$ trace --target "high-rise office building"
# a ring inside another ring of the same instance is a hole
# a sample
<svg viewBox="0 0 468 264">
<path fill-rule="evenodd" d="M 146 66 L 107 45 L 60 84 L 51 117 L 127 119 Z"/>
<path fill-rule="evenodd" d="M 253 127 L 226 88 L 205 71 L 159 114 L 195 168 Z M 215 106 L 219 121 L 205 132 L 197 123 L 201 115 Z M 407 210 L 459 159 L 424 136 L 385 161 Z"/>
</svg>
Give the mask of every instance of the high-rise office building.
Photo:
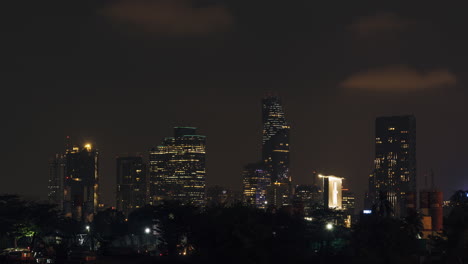
<svg viewBox="0 0 468 264">
<path fill-rule="evenodd" d="M 369 190 L 368 197 L 372 201 L 366 204 L 371 204 L 373 200 L 379 197 L 379 193 L 383 193 L 393 206 L 395 216 L 400 217 L 406 216 L 409 210 L 416 210 L 416 122 L 414 116 L 393 116 L 391 117 L 381 117 L 377 118 L 375 128 L 376 132 L 375 137 L 375 153 L 374 170 L 369 179 Z"/>
<path fill-rule="evenodd" d="M 176 200 L 180 201 L 184 204 L 192 204 L 196 206 L 203 206 L 205 203 L 205 180 L 206 168 L 205 164 L 206 148 L 206 140 L 205 136 L 197 135 L 195 127 L 174 127 L 174 137 L 166 137 L 159 146 L 155 147 L 149 152 L 150 170 L 150 195 L 152 204 L 156 204 L 163 200 Z"/>
<path fill-rule="evenodd" d="M 289 205 L 291 202 L 291 179 L 289 169 L 289 135 L 290 127 L 285 118 L 280 98 L 276 96 L 268 96 L 262 100 L 262 119 L 263 123 L 262 156 L 263 163 L 271 178 L 271 187 L 269 187 L 268 196 L 269 204 L 278 207 Z"/>
<path fill-rule="evenodd" d="M 354 215 L 355 203 L 355 196 L 353 192 L 352 192 L 348 189 L 343 188 L 342 191 L 342 209 L 345 210 L 348 214 L 353 215 Z"/>
<path fill-rule="evenodd" d="M 424 187 L 420 192 L 420 212 L 423 217 L 423 237 L 427 238 L 430 235 L 434 235 L 438 232 L 441 232 L 443 229 L 444 208 L 443 193 L 435 186 L 434 181 L 434 172 L 431 172 L 431 184 L 429 185 L 427 181 L 428 180 L 427 173 L 425 176 L 425 183 Z"/>
<path fill-rule="evenodd" d="M 342 206 L 342 182 L 343 178 L 330 175 L 331 176 L 318 175 L 323 181 L 323 196 L 324 208 L 341 209 L 339 210 L 343 209 Z"/>
<path fill-rule="evenodd" d="M 117 165 L 117 195 L 116 199 L 117 209 L 122 212 L 127 216 L 132 210 L 143 207 L 146 203 L 147 195 L 147 188 L 146 165 L 143 161 L 142 157 L 133 156 L 131 157 L 119 157 L 116 159 Z"/>
<path fill-rule="evenodd" d="M 252 205 L 260 209 L 267 209 L 267 189 L 271 184 L 270 175 L 265 169 L 263 163 L 256 163 L 254 164 L 249 164 L 245 166 L 242 173 L 243 179 L 243 187 L 244 201 L 248 204 Z"/>
<path fill-rule="evenodd" d="M 59 210 L 63 210 L 64 196 L 64 181 L 66 173 L 66 165 L 65 156 L 62 154 L 56 154 L 56 156 L 50 160 L 49 165 L 49 171 L 48 194 L 48 198 L 49 202 L 58 206 Z"/>
<path fill-rule="evenodd" d="M 87 144 L 82 148 L 75 146 L 72 148 L 67 148 L 65 156 L 65 168 L 64 191 L 64 215 L 78 220 L 91 222 L 99 206 L 99 182 L 98 151 L 91 146 L 91 144 Z"/>
<path fill-rule="evenodd" d="M 434 188 L 432 189 L 427 189 L 420 192 L 420 211 L 424 218 L 430 218 L 430 224 L 428 225 L 424 224 L 424 228 L 423 232 L 425 236 L 432 235 L 443 230 L 443 193 Z"/>
<path fill-rule="evenodd" d="M 298 204 L 300 204 L 303 208 L 305 216 L 311 215 L 312 211 L 315 209 L 321 208 L 323 204 L 323 193 L 321 189 L 316 185 L 297 185 L 295 188 L 294 197 L 294 201 Z"/>
</svg>

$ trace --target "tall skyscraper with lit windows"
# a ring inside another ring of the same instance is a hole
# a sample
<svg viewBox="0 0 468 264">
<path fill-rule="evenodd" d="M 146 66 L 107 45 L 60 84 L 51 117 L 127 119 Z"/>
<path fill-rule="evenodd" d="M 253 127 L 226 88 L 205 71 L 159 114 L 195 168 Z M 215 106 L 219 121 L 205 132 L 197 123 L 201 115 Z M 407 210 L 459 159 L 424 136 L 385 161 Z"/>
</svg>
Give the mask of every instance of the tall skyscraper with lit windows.
<svg viewBox="0 0 468 264">
<path fill-rule="evenodd" d="M 206 148 L 206 140 L 205 136 L 196 134 L 196 128 L 192 127 L 174 127 L 174 137 L 166 137 L 159 146 L 156 147 L 149 151 L 150 173 L 150 195 L 152 204 L 157 204 L 164 200 L 176 200 L 180 201 L 184 204 L 192 204 L 196 206 L 204 206 L 205 202 L 205 180 L 206 168 L 205 164 Z"/>
<path fill-rule="evenodd" d="M 147 201 L 147 180 L 146 165 L 143 161 L 143 158 L 139 156 L 130 156 L 128 157 L 119 157 L 116 159 L 117 167 L 117 194 L 116 201 L 117 209 L 122 212 L 127 216 L 133 210 L 143 207 Z"/>
<path fill-rule="evenodd" d="M 291 196 L 292 192 L 291 179 L 289 171 L 289 137 L 290 127 L 286 120 L 280 98 L 277 96 L 267 96 L 262 101 L 262 115 L 263 127 L 262 150 L 262 158 L 265 168 L 271 176 L 271 186 L 268 192 L 268 200 L 270 204 L 279 207 L 291 204 Z"/>
<path fill-rule="evenodd" d="M 263 163 L 256 163 L 252 164 L 249 164 L 245 166 L 242 172 L 243 180 L 243 190 L 244 202 L 257 208 L 262 209 L 266 209 L 268 205 L 267 200 L 267 189 L 271 186 L 271 181 L 269 173 L 265 169 Z"/>
<path fill-rule="evenodd" d="M 78 146 L 68 147 L 65 154 L 65 162 L 64 197 L 64 206 L 63 210 L 66 217 L 70 217 L 77 220 L 89 222 L 93 221 L 93 218 L 98 209 L 100 196 L 99 193 L 99 154 L 97 149 L 93 148 L 91 144 L 86 144 L 82 149 Z"/>
<path fill-rule="evenodd" d="M 60 210 L 63 210 L 64 200 L 64 183 L 66 172 L 66 162 L 64 154 L 56 154 L 55 157 L 50 160 L 49 165 L 49 171 L 48 194 L 48 199 L 49 203 L 57 205 Z"/>
<path fill-rule="evenodd" d="M 375 130 L 375 149 L 374 172 L 370 175 L 369 182 L 369 193 L 368 197 L 371 201 L 367 204 L 371 204 L 379 197 L 379 193 L 384 193 L 393 206 L 395 216 L 400 217 L 406 216 L 409 210 L 416 210 L 416 204 L 416 121 L 414 116 L 394 116 L 390 117 L 380 117 L 376 119 Z"/>
</svg>

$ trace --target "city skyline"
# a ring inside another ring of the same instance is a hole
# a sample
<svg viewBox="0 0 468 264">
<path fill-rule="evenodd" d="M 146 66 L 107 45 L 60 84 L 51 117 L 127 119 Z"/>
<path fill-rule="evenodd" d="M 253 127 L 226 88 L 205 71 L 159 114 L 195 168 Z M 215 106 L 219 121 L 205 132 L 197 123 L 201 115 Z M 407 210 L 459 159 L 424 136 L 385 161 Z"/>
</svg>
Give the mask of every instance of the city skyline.
<svg viewBox="0 0 468 264">
<path fill-rule="evenodd" d="M 115 156 L 124 153 L 145 152 L 162 138 L 170 134 L 173 126 L 196 126 L 208 138 L 207 185 L 221 185 L 237 190 L 241 188 L 240 172 L 245 164 L 257 160 L 261 153 L 260 99 L 267 91 L 278 91 L 291 125 L 291 172 L 294 184 L 307 184 L 314 170 L 346 178 L 345 185 L 356 194 L 356 201 L 362 204 L 362 193 L 368 188 L 367 179 L 373 168 L 374 153 L 374 119 L 379 116 L 414 115 L 418 121 L 418 181 L 433 168 L 436 183 L 446 196 L 458 189 L 468 189 L 466 154 L 468 125 L 465 121 L 468 115 L 466 80 L 467 40 L 463 37 L 465 17 L 461 8 L 443 3 L 424 3 L 424 9 L 419 4 L 396 1 L 385 7 L 380 3 L 315 3 L 300 1 L 285 4 L 275 0 L 264 4 L 254 1 L 230 1 L 189 5 L 176 0 L 167 4 L 171 21 L 154 20 L 151 16 L 141 20 L 126 12 L 125 4 L 137 12 L 159 14 L 160 5 L 151 1 L 80 1 L 79 5 L 64 1 L 52 1 L 23 4 L 12 2 L 7 4 L 6 54 L 2 70 L 6 102 L 1 106 L 4 119 L 2 164 L 6 164 L 0 192 L 16 193 L 46 199 L 48 160 L 63 148 L 65 136 L 69 135 L 79 145 L 90 142 L 100 150 L 101 183 L 109 188 L 103 191 L 104 203 L 110 204 L 115 196 Z"/>
<path fill-rule="evenodd" d="M 366 195 L 371 194 L 370 199 L 366 201 L 366 196 L 363 196 L 363 201 L 359 201 L 360 197 L 358 199 L 357 204 L 364 203 L 360 207 L 364 209 L 369 209 L 371 205 L 378 195 L 379 186 L 375 187 L 376 181 L 376 173 L 383 163 L 383 159 L 388 156 L 388 151 L 395 151 L 401 148 L 401 151 L 410 150 L 412 158 L 405 158 L 405 162 L 409 162 L 410 166 L 398 164 L 394 165 L 389 157 L 389 163 L 393 164 L 391 167 L 395 166 L 399 170 L 400 167 L 404 167 L 406 172 L 408 170 L 415 170 L 416 158 L 415 141 L 416 143 L 415 132 L 416 132 L 415 117 L 406 115 L 408 116 L 400 116 L 378 117 L 375 120 L 375 143 L 376 149 L 378 149 L 374 163 L 374 170 L 368 179 L 369 188 L 365 189 Z M 64 185 L 64 182 L 60 183 L 59 176 L 67 172 L 60 172 L 66 168 L 66 155 L 59 153 L 49 160 L 49 172 L 48 195 L 49 202 L 64 199 L 57 194 L 57 189 L 61 189 L 58 185 Z M 196 135 L 196 128 L 192 127 L 175 127 L 174 129 L 175 137 L 165 137 L 162 145 L 158 146 L 158 151 L 153 147 L 148 153 L 149 155 L 144 160 L 142 155 L 137 157 L 135 156 L 122 157 L 116 156 L 116 160 L 119 168 L 119 161 L 129 159 L 127 160 L 137 159 L 141 160 L 141 166 L 145 167 L 147 163 L 150 169 L 152 157 L 150 156 L 158 153 L 167 148 L 164 142 L 171 142 L 180 137 L 190 137 L 187 142 L 185 138 L 184 144 L 189 142 L 192 137 L 199 138 L 203 138 L 203 142 L 205 141 L 205 137 Z M 245 200 L 247 198 L 251 196 L 254 197 L 266 191 L 266 187 L 270 184 L 266 184 L 258 190 L 259 194 L 250 193 L 246 194 L 246 180 L 251 181 L 246 178 L 258 176 L 249 176 L 256 174 L 258 169 L 267 169 L 266 165 L 261 162 L 256 164 L 252 163 L 247 165 L 240 172 L 240 176 L 239 178 L 243 185 L 240 189 L 244 188 L 244 195 L 245 195 L 244 202 L 255 204 L 254 200 Z M 150 190 L 153 183 L 150 183 L 155 180 L 155 176 L 151 176 L 151 169 L 145 170 L 145 174 L 151 179 L 144 185 L 148 184 L 147 190 L 149 195 L 145 199 L 146 203 L 158 203 L 150 196 L 156 194 L 155 190 Z M 413 172 L 405 173 L 407 180 L 412 179 L 412 186 L 416 187 L 418 192 L 427 187 L 427 173 L 423 174 L 426 182 L 424 186 L 416 183 L 414 177 L 417 173 L 414 171 Z M 404 208 L 406 204 L 398 201 L 407 199 L 399 198 L 393 199 L 391 194 L 386 193 L 386 195 L 395 208 Z M 66 154 L 69 148 L 74 150 L 72 151 L 77 151 L 81 148 L 75 144 L 71 144 L 71 140 L 69 136 L 66 137 Z M 312 177 L 305 183 L 311 186 L 317 183 L 317 179 L 325 176 L 317 175 L 316 171 L 312 172 Z M 385 178 L 387 173 L 386 171 L 384 175 L 380 176 L 380 184 L 391 185 L 396 185 Z M 120 208 L 118 198 L 117 200 L 101 206 L 108 206 L 106 207 L 118 205 L 116 206 Z M 392 146 L 390 149 L 388 147 L 382 146 L 382 141 L 387 141 L 393 138 L 392 142 L 389 141 Z M 92 145 L 89 142 L 82 147 L 83 150 L 91 150 Z M 119 188 L 119 179 L 123 177 L 119 173 L 119 169 L 117 169 L 117 188 Z M 265 177 L 268 178 L 269 183 L 271 180 L 270 173 L 265 171 Z M 434 175 L 432 170 L 432 184 L 433 188 L 437 188 L 434 184 Z M 405 214 L 400 213 L 400 209 L 396 209 L 396 214 L 400 216 Z M 264 196 L 262 201 L 262 204 L 266 204 L 266 197 Z M 219 185 L 213 184 L 206 187 L 219 187 Z M 239 189 L 232 189 L 228 187 L 227 190 L 239 191 Z M 410 205 L 416 207 L 416 200 Z M 394 146 L 392 144 L 393 141 L 399 143 Z M 247 188 L 259 188 L 253 185 Z M 119 190 L 117 190 L 117 197 L 119 197 Z M 259 206 L 265 210 L 266 206 Z M 393 137 L 393 133 L 398 136 L 395 138 Z M 251 185 L 256 183 L 252 182 L 247 184 Z M 404 136 L 400 138 L 400 132 Z M 141 201 L 139 207 L 141 207 L 143 203 Z M 348 182 L 347 186 L 353 185 Z M 383 188 L 382 190 L 388 190 L 388 188 Z M 108 185 L 103 188 L 108 189 Z M 265 99 L 261 100 L 264 104 Z M 62 203 L 57 203 L 61 206 L 62 206 Z M 122 210 L 128 213 L 130 211 Z M 172 153 L 170 150 L 170 152 L 164 151 L 168 153 Z M 264 134 L 263 139 L 266 138 Z M 97 149 L 92 151 L 98 151 Z M 221 186 L 225 188 L 227 186 Z M 399 206 L 395 206 L 399 203 Z M 252 170 L 252 172 L 247 171 Z"/>
</svg>

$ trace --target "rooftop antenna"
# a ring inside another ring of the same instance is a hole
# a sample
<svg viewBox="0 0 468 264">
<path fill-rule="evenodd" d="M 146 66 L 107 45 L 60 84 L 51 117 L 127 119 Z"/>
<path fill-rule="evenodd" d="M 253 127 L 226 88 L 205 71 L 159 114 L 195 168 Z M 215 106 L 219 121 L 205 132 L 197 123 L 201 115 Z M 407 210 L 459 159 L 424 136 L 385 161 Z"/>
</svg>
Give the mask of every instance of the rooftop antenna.
<svg viewBox="0 0 468 264">
<path fill-rule="evenodd" d="M 434 179 L 434 172 L 432 168 L 431 170 L 431 187 L 434 191 L 436 188 L 435 189 Z"/>
<path fill-rule="evenodd" d="M 70 136 L 66 136 L 66 151 L 68 152 L 71 148 L 71 141 Z"/>
<path fill-rule="evenodd" d="M 428 178 L 427 171 L 424 175 L 425 185 L 424 183 L 425 188 L 428 188 L 428 181 L 427 183 Z"/>
</svg>

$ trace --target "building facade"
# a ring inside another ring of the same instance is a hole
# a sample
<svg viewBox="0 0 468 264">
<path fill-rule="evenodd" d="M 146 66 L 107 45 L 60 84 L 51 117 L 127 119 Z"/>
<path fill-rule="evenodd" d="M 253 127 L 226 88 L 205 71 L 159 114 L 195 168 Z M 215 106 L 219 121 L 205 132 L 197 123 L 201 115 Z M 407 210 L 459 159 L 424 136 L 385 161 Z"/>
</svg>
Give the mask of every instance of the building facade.
<svg viewBox="0 0 468 264">
<path fill-rule="evenodd" d="M 409 210 L 416 210 L 416 204 L 416 121 L 414 116 L 394 116 L 390 117 L 380 117 L 376 119 L 375 131 L 375 153 L 374 170 L 369 179 L 369 189 L 368 198 L 371 201 L 365 204 L 371 204 L 379 197 L 379 193 L 383 193 L 393 206 L 395 216 L 400 217 L 406 216 Z"/>
<path fill-rule="evenodd" d="M 350 215 L 354 215 L 355 214 L 354 209 L 355 211 L 355 196 L 353 192 L 352 192 L 348 189 L 343 188 L 342 191 L 342 209 Z"/>
<path fill-rule="evenodd" d="M 60 210 L 63 210 L 64 200 L 64 183 L 66 172 L 66 162 L 65 155 L 61 154 L 56 154 L 55 157 L 50 160 L 49 165 L 49 171 L 48 194 L 48 199 L 49 203 L 57 205 Z"/>
<path fill-rule="evenodd" d="M 290 166 L 289 141 L 290 127 L 286 120 L 280 98 L 276 96 L 268 96 L 262 100 L 262 119 L 263 123 L 262 152 L 262 160 L 266 170 L 269 174 L 271 179 L 271 185 L 268 192 L 268 200 L 271 205 L 278 207 L 289 205 L 291 204 L 292 192 L 291 179 L 289 167 Z"/>
<path fill-rule="evenodd" d="M 438 232 L 442 232 L 443 228 L 443 192 L 439 191 L 434 188 L 431 189 L 427 189 L 420 192 L 420 209 L 422 216 L 430 219 L 430 224 L 428 225 L 424 224 L 424 228 L 423 233 L 426 238 L 429 235 L 433 235 Z"/>
<path fill-rule="evenodd" d="M 321 177 L 323 181 L 323 196 L 324 208 L 336 209 L 340 210 L 343 209 L 342 204 L 342 182 L 343 178 L 334 176 L 329 176 L 319 175 L 320 179 Z"/>
<path fill-rule="evenodd" d="M 99 203 L 99 155 L 98 151 L 89 144 L 87 144 L 82 148 L 76 146 L 66 150 L 65 159 L 65 173 L 66 171 L 64 182 L 64 206 L 63 211 L 66 217 L 71 217 L 77 220 L 91 222 L 98 209 Z"/>
<path fill-rule="evenodd" d="M 294 199 L 295 203 L 300 205 L 303 209 L 305 215 L 307 216 L 311 215 L 312 211 L 315 209 L 321 208 L 323 204 L 323 193 L 320 187 L 316 185 L 296 185 L 294 193 Z"/>
<path fill-rule="evenodd" d="M 117 190 L 116 204 L 118 210 L 123 212 L 126 217 L 132 210 L 140 208 L 146 204 L 148 195 L 146 165 L 144 162 L 142 157 L 136 156 L 131 157 L 117 157 L 116 162 L 117 168 L 116 172 Z"/>
<path fill-rule="evenodd" d="M 245 166 L 242 172 L 243 182 L 243 188 L 244 202 L 253 206 L 260 209 L 266 209 L 268 205 L 267 198 L 267 189 L 270 187 L 271 183 L 270 175 L 262 163 L 255 163 L 253 164 L 249 164 Z"/>
<path fill-rule="evenodd" d="M 164 200 L 177 200 L 185 204 L 192 204 L 196 206 L 204 206 L 205 202 L 205 183 L 206 167 L 205 163 L 206 151 L 206 140 L 205 136 L 197 135 L 195 127 L 174 127 L 174 137 L 166 137 L 159 146 L 155 147 L 149 152 L 150 180 L 150 198 L 152 204 L 157 204 Z"/>
</svg>

